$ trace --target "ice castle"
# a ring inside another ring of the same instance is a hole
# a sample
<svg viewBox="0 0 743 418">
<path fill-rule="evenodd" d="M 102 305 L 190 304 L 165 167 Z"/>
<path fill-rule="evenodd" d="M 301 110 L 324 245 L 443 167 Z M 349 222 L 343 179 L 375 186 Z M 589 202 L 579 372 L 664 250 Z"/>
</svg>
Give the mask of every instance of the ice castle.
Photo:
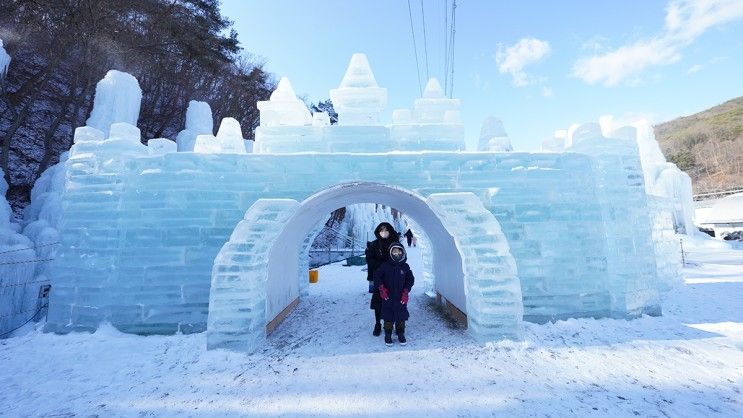
<svg viewBox="0 0 743 418">
<path fill-rule="evenodd" d="M 395 110 L 391 126 L 380 123 L 388 92 L 377 84 L 365 55 L 354 54 L 339 87 L 329 91 L 340 121 L 331 126 L 326 113 L 310 113 L 284 78 L 267 101 L 258 103 L 260 122 L 254 141 L 244 141 L 238 121 L 226 117 L 214 136 L 209 105 L 192 101 L 177 141 L 151 139 L 143 146 L 136 124 L 142 92 L 133 76 L 112 71 L 98 84 L 94 109 L 85 127 L 78 128 L 67 160 L 63 162 L 59 225 L 62 247 L 50 268 L 53 283 L 46 330 L 59 333 L 95 329 L 105 320 L 124 332 L 147 334 L 207 332 L 208 347 L 253 351 L 307 292 L 308 246 L 331 211 L 361 202 L 382 204 L 401 210 L 424 230 L 429 249 L 425 252 L 426 286 L 453 313 L 465 317 L 469 333 L 479 341 L 521 338 L 523 320 L 537 322 L 576 317 L 632 318 L 644 314 L 661 314 L 661 293 L 678 277 L 679 261 L 674 234 L 672 201 L 647 194 L 635 128 L 625 127 L 606 137 L 597 124 L 585 124 L 571 131 L 570 147 L 562 152 L 514 153 L 497 120 L 485 123 L 478 151 L 466 151 L 458 100 L 447 98 L 434 78 L 411 109 Z"/>
</svg>

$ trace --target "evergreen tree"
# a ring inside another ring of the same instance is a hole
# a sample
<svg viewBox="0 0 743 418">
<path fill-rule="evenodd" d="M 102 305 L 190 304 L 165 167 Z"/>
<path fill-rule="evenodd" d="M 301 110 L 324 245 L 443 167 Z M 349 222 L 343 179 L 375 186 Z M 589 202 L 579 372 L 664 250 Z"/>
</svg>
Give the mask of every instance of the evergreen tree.
<svg viewBox="0 0 743 418">
<path fill-rule="evenodd" d="M 57 162 L 60 154 L 70 148 L 75 127 L 83 125 L 92 107 L 96 84 L 110 68 L 128 72 L 137 78 L 143 91 L 143 99 L 138 124 L 144 138 L 165 137 L 173 138 L 183 127 L 186 108 L 190 100 L 202 100 L 211 104 L 216 125 L 223 117 L 232 116 L 242 123 L 244 137 L 251 138 L 259 120 L 256 101 L 267 99 L 275 84 L 271 75 L 264 71 L 261 64 L 242 52 L 231 22 L 220 13 L 218 0 L 104 0 L 48 1 L 4 0 L 0 3 L 0 36 L 13 60 L 4 81 L 0 86 L 0 165 L 10 186 L 7 198 L 17 212 L 26 204 L 34 182 L 46 168 Z"/>
<path fill-rule="evenodd" d="M 338 123 L 338 115 L 334 108 L 331 100 L 329 99 L 324 101 L 320 101 L 316 104 L 310 104 L 310 109 L 313 113 L 318 112 L 324 112 L 328 113 L 331 125 Z"/>
</svg>

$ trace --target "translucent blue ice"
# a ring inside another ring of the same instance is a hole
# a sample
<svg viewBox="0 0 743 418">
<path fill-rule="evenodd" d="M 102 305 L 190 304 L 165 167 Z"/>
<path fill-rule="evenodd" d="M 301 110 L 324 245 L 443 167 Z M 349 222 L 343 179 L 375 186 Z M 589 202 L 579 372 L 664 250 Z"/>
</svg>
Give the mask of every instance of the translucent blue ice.
<svg viewBox="0 0 743 418">
<path fill-rule="evenodd" d="M 421 283 L 449 307 L 466 315 L 470 333 L 480 341 L 520 337 L 523 320 L 540 322 L 573 317 L 631 317 L 661 313 L 661 295 L 678 277 L 677 247 L 673 246 L 673 202 L 665 197 L 648 195 L 636 130 L 618 130 L 615 138 L 605 136 L 598 124 L 579 125 L 558 134 L 545 153 L 506 152 L 511 145 L 500 123 L 492 119 L 481 132 L 482 151 L 464 152 L 464 134 L 459 115 L 459 100 L 442 97 L 437 81 L 429 81 L 424 95 L 409 109 L 395 110 L 391 126 L 380 125 L 379 116 L 386 101 L 386 89 L 379 87 L 366 57 L 355 54 L 339 88 L 331 93 L 341 123 L 329 126 L 326 115 L 310 115 L 300 104 L 286 79 L 269 101 L 259 103 L 262 124 L 256 130 L 255 152 L 245 145 L 238 121 L 224 118 L 215 136 L 208 125 L 192 121 L 207 114 L 205 106 L 192 105 L 185 132 L 195 139 L 195 152 L 177 152 L 161 138 L 142 145 L 135 126 L 125 120 L 111 120 L 107 129 L 78 128 L 64 171 L 58 222 L 62 245 L 52 268 L 54 288 L 47 327 L 51 331 L 93 330 L 104 320 L 122 330 L 141 334 L 208 331 L 209 347 L 254 350 L 272 326 L 306 293 L 307 250 L 320 222 L 335 208 L 363 203 L 379 203 L 402 211 L 420 228 L 426 271 Z M 94 113 L 115 115 L 119 112 L 95 109 Z"/>
</svg>

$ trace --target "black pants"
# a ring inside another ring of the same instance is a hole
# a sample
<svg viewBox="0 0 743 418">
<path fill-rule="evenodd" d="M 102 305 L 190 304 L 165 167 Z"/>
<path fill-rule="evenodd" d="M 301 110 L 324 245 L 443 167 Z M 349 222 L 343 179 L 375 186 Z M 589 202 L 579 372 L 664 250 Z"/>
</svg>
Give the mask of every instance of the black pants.
<svg viewBox="0 0 743 418">
<path fill-rule="evenodd" d="M 408 247 L 410 247 L 412 243 L 412 237 L 406 237 L 407 239 L 407 243 Z"/>
<path fill-rule="evenodd" d="M 400 321 L 394 322 L 385 320 L 384 323 L 384 329 L 385 331 L 389 331 L 391 332 L 393 328 L 393 324 L 398 335 L 404 333 L 406 321 Z"/>
</svg>

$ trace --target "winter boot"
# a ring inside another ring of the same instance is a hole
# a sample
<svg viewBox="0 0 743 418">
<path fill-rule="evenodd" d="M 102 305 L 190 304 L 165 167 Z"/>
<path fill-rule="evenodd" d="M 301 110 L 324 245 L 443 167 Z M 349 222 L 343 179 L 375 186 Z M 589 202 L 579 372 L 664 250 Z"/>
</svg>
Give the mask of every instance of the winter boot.
<svg viewBox="0 0 743 418">
<path fill-rule="evenodd" d="M 390 330 L 385 330 L 385 336 L 384 338 L 386 346 L 391 346 L 393 345 L 392 338 L 392 331 Z"/>
<path fill-rule="evenodd" d="M 373 336 L 380 336 L 381 334 L 381 330 L 382 328 L 380 323 L 376 323 L 374 327 L 373 334 Z"/>
<path fill-rule="evenodd" d="M 406 345 L 405 328 L 405 324 L 406 323 L 402 322 L 396 324 L 396 331 L 398 338 L 399 344 L 403 346 Z"/>
<path fill-rule="evenodd" d="M 392 333 L 393 323 L 391 322 L 385 321 L 384 325 L 385 339 L 385 344 L 388 346 L 392 346 Z"/>
</svg>

